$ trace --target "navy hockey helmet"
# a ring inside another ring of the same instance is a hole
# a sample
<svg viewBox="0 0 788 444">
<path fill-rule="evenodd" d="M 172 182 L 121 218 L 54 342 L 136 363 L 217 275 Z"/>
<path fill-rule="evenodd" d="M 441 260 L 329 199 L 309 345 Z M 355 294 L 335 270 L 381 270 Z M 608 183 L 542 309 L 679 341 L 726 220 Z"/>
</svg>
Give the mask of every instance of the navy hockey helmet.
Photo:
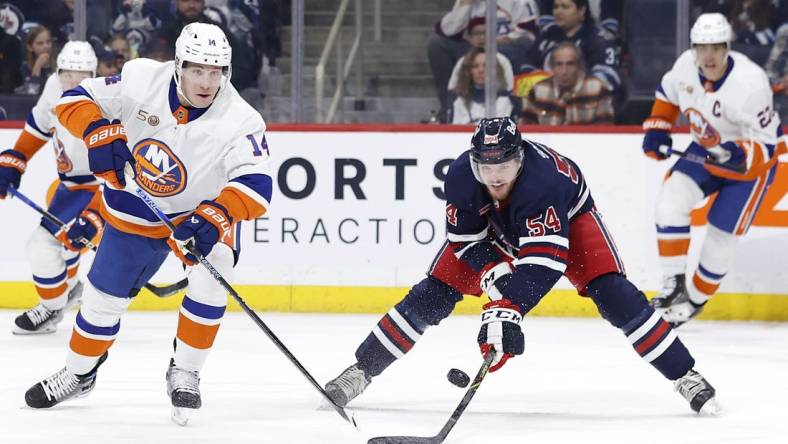
<svg viewBox="0 0 788 444">
<path fill-rule="evenodd" d="M 496 117 L 498 118 L 481 119 L 471 140 L 470 158 L 473 174 L 479 182 L 489 185 L 498 185 L 515 179 L 521 170 L 524 154 L 522 137 L 515 122 L 510 117 Z"/>
</svg>

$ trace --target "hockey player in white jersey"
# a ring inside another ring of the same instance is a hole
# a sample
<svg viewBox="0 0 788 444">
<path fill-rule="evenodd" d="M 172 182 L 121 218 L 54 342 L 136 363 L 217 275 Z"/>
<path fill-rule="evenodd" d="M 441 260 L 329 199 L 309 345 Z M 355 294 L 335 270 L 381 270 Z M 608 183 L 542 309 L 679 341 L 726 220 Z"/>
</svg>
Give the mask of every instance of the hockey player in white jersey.
<svg viewBox="0 0 788 444">
<path fill-rule="evenodd" d="M 681 55 L 658 86 L 651 115 L 644 123 L 645 135 L 642 148 L 647 156 L 660 160 L 668 158 L 672 152 L 670 132 L 680 112 L 689 120 L 693 140 L 685 152 L 716 160 L 723 166 L 694 163 L 681 157 L 673 167 L 659 194 L 656 209 L 656 227 L 660 260 L 663 272 L 663 289 L 652 302 L 656 308 L 664 310 L 664 318 L 678 326 L 700 313 L 731 267 L 738 239 L 746 233 L 775 174 L 777 158 L 785 149 L 778 116 L 773 109 L 771 89 L 765 72 L 743 54 L 730 50 L 732 28 L 722 14 L 708 13 L 700 15 L 690 32 L 692 48 Z M 716 197 L 708 216 L 708 223 L 697 269 L 690 275 L 686 274 L 690 234 L 690 212 L 702 199 L 715 193 Z"/>
<path fill-rule="evenodd" d="M 57 107 L 57 118 L 74 134 L 84 138 L 92 172 L 105 180 L 101 211 L 108 223 L 86 282 L 82 305 L 77 315 L 64 369 L 34 385 L 24 396 L 29 407 L 46 408 L 73 397 L 85 395 L 94 387 L 96 373 L 120 329 L 120 318 L 139 289 L 155 273 L 172 249 L 189 267 L 197 261 L 182 248 L 189 241 L 229 281 L 236 258 L 233 247 L 237 236 L 232 224 L 261 216 L 269 205 L 272 189 L 264 122 L 259 113 L 243 101 L 229 81 L 231 76 L 231 49 L 223 32 L 214 24 L 192 23 L 185 27 L 176 42 L 175 61 L 161 63 L 142 58 L 125 63 L 121 75 L 83 81 L 79 87 L 64 94 Z M 173 420 L 184 426 L 190 413 L 201 406 L 199 374 L 211 348 L 226 307 L 227 293 L 202 266 L 188 268 L 189 286 L 180 309 L 173 355 L 166 373 L 167 392 L 173 407 Z M 133 179 L 178 226 L 173 234 L 135 194 L 124 189 Z M 132 164 L 136 179 L 123 173 Z"/>
<path fill-rule="evenodd" d="M 44 218 L 30 237 L 27 247 L 34 283 L 41 302 L 16 318 L 13 333 L 18 334 L 38 334 L 54 332 L 66 309 L 79 301 L 82 290 L 77 274 L 81 253 L 85 247 L 75 240 L 81 237 L 95 241 L 105 224 L 98 211 L 99 184 L 88 167 L 88 157 L 82 139 L 73 136 L 59 124 L 54 115 L 54 108 L 63 91 L 76 87 L 82 79 L 95 76 L 97 59 L 90 44 L 82 41 L 70 41 L 65 44 L 57 58 L 57 71 L 48 78 L 41 96 L 29 115 L 26 124 L 13 149 L 0 153 L 0 198 L 5 198 L 9 185 L 17 189 L 28 162 L 49 141 L 55 151 L 57 171 L 60 183 L 47 210 L 64 222 L 74 221 L 68 230 L 62 230 Z"/>
</svg>

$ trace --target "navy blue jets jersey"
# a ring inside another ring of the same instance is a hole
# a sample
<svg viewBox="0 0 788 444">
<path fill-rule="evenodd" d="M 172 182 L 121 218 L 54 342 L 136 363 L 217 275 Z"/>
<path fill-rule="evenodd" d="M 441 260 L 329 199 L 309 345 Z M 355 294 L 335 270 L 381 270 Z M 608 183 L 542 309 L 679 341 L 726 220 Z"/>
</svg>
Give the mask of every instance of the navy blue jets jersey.
<svg viewBox="0 0 788 444">
<path fill-rule="evenodd" d="M 574 162 L 542 144 L 523 139 L 524 153 L 523 166 L 506 201 L 495 202 L 473 175 L 468 151 L 459 156 L 451 165 L 444 186 L 447 203 L 447 237 L 458 257 L 477 270 L 500 260 L 500 255 L 495 253 L 493 243 L 501 244 L 510 256 L 515 270 L 506 284 L 505 297 L 518 304 L 527 312 L 549 291 L 566 269 L 569 259 L 569 224 L 575 217 L 591 210 L 594 205 L 589 189 L 578 167 Z"/>
</svg>

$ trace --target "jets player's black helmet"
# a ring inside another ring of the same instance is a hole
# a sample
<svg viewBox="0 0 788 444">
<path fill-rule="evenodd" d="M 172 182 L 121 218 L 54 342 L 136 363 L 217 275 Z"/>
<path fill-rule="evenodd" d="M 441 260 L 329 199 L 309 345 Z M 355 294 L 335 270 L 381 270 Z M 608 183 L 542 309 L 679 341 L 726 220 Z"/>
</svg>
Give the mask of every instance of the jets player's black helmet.
<svg viewBox="0 0 788 444">
<path fill-rule="evenodd" d="M 524 153 L 521 134 L 518 129 L 516 123 L 509 117 L 496 117 L 498 118 L 481 119 L 471 140 L 470 160 L 474 175 L 479 182 L 489 185 L 498 185 L 515 179 L 521 170 Z"/>
</svg>

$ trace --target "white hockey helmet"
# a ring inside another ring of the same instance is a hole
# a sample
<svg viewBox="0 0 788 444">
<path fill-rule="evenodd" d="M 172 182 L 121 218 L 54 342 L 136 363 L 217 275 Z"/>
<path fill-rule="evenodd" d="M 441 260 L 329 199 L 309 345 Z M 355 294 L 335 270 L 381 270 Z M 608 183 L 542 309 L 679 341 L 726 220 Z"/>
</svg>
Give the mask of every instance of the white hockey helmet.
<svg viewBox="0 0 788 444">
<path fill-rule="evenodd" d="M 733 34 L 731 26 L 725 16 L 720 13 L 704 13 L 699 16 L 690 31 L 690 40 L 692 45 L 701 44 L 710 44 L 725 43 L 729 45 L 732 39 Z"/>
<path fill-rule="evenodd" d="M 85 41 L 69 41 L 63 47 L 57 57 L 57 69 L 59 73 L 62 70 L 80 71 L 91 72 L 91 76 L 95 77 L 97 65 L 97 58 L 91 44 Z"/>
<path fill-rule="evenodd" d="M 189 62 L 207 65 L 217 66 L 225 68 L 223 77 L 219 92 L 223 90 L 231 77 L 231 71 L 232 49 L 223 31 L 217 26 L 213 24 L 195 22 L 189 24 L 183 28 L 175 44 L 175 81 L 178 93 L 191 104 L 181 88 L 181 73 L 185 62 Z"/>
</svg>

